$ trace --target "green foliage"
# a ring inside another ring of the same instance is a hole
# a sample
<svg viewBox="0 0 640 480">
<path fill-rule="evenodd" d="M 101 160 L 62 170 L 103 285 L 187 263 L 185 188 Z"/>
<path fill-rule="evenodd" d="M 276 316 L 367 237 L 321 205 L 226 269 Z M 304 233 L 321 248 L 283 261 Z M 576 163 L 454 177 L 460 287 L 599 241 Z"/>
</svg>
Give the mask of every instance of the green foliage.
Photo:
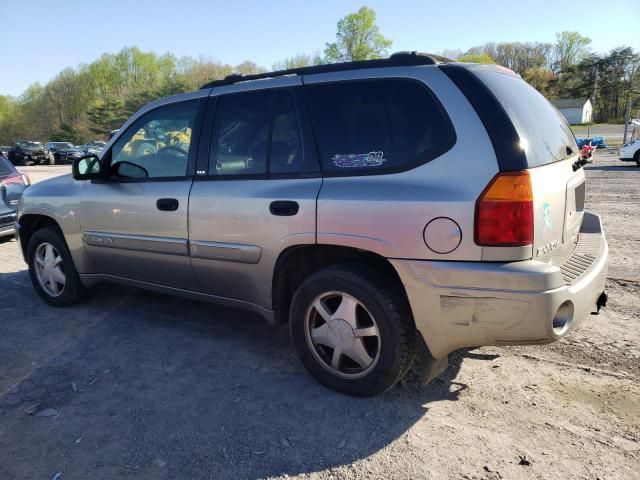
<svg viewBox="0 0 640 480">
<path fill-rule="evenodd" d="M 494 64 L 496 63 L 492 57 L 488 54 L 484 53 L 468 53 L 458 57 L 456 61 L 462 62 L 482 64 Z"/>
<path fill-rule="evenodd" d="M 556 41 L 553 52 L 553 66 L 556 71 L 563 71 L 576 64 L 588 55 L 588 47 L 591 42 L 590 38 L 582 35 L 578 32 L 573 31 L 565 31 L 556 34 Z"/>
<path fill-rule="evenodd" d="M 491 58 L 493 62 L 506 67 L 520 74 L 529 69 L 542 67 L 550 65 L 553 47 L 550 43 L 531 42 L 502 42 L 500 43 L 489 43 L 469 49 L 461 58 L 469 56 L 487 56 Z"/>
<path fill-rule="evenodd" d="M 62 142 L 67 141 L 76 144 L 83 142 L 77 131 L 69 124 L 63 123 L 59 131 L 52 134 L 49 138 L 50 141 L 58 142 Z"/>
<path fill-rule="evenodd" d="M 111 131 L 119 128 L 129 116 L 124 106 L 122 101 L 115 99 L 110 99 L 93 105 L 87 111 L 87 115 L 92 124 L 89 128 L 90 131 L 101 136 L 105 136 Z"/>
<path fill-rule="evenodd" d="M 539 67 L 533 67 L 526 70 L 521 74 L 522 78 L 548 98 L 550 97 L 555 80 L 555 76 L 553 72 L 545 66 L 541 66 Z"/>
<path fill-rule="evenodd" d="M 349 14 L 341 19 L 337 25 L 336 42 L 326 44 L 325 55 L 327 62 L 338 62 L 364 60 L 381 58 L 387 55 L 387 51 L 393 42 L 381 34 L 376 22 L 376 11 L 364 6 L 355 13 Z"/>
<path fill-rule="evenodd" d="M 302 53 L 299 53 L 291 57 L 288 57 L 280 61 L 276 62 L 272 65 L 272 70 L 276 71 L 304 67 L 309 66 L 314 64 L 314 58 L 310 55 Z"/>
</svg>

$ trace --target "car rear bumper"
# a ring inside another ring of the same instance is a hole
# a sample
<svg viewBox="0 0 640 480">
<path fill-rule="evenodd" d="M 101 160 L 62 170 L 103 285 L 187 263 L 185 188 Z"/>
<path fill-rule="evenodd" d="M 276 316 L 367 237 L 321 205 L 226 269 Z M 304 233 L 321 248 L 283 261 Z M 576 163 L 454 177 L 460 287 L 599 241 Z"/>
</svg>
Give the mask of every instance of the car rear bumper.
<svg viewBox="0 0 640 480">
<path fill-rule="evenodd" d="M 10 212 L 4 211 L 0 213 L 0 238 L 8 235 L 13 235 L 15 232 L 16 211 Z"/>
<path fill-rule="evenodd" d="M 458 262 L 391 260 L 405 286 L 417 327 L 424 339 L 434 359 L 438 359 L 457 349 L 487 345 L 515 345 L 552 343 L 572 331 L 588 313 L 595 310 L 597 300 L 604 291 L 608 262 L 608 247 L 599 217 L 585 212 L 578 243 L 573 252 L 558 265 L 534 260 L 511 262 Z"/>
</svg>

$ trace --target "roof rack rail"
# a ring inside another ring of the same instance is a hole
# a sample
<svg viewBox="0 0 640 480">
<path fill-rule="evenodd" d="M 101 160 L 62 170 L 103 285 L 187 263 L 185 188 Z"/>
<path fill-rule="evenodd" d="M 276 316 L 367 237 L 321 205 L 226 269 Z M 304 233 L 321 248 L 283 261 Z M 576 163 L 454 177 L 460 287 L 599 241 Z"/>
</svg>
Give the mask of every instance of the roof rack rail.
<svg viewBox="0 0 640 480">
<path fill-rule="evenodd" d="M 210 82 L 202 86 L 201 89 L 206 89 L 248 81 L 271 78 L 289 75 L 305 75 L 321 73 L 326 73 L 371 68 L 403 66 L 432 65 L 450 63 L 455 61 L 448 58 L 437 55 L 412 51 L 403 51 L 392 54 L 389 58 L 348 62 L 302 67 L 263 73 L 246 75 L 238 74 L 232 74 L 227 76 L 223 79 Z"/>
</svg>

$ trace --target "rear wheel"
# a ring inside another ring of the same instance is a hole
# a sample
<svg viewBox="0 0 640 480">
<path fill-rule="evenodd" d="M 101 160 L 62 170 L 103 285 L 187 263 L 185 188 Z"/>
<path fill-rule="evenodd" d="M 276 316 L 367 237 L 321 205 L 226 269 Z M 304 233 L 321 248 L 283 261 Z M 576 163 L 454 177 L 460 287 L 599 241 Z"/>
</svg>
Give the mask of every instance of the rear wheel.
<svg viewBox="0 0 640 480">
<path fill-rule="evenodd" d="M 319 382 L 335 390 L 352 395 L 367 396 L 385 391 L 401 379 L 411 366 L 415 353 L 415 329 L 409 308 L 402 292 L 381 278 L 377 271 L 356 265 L 345 265 L 326 268 L 314 274 L 304 281 L 294 296 L 291 308 L 290 328 L 293 341 L 304 365 Z"/>
<path fill-rule="evenodd" d="M 81 283 L 67 246 L 58 229 L 51 227 L 47 227 L 35 232 L 28 243 L 27 258 L 31 280 L 39 296 L 48 304 L 55 307 L 67 307 L 82 301 L 85 295 L 85 290 Z"/>
</svg>

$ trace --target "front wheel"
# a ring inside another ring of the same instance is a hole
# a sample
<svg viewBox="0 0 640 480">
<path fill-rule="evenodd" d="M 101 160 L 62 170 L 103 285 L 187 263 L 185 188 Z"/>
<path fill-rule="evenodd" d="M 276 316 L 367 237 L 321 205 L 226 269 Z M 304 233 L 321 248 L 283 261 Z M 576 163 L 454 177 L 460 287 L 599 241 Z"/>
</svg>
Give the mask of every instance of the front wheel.
<svg viewBox="0 0 640 480">
<path fill-rule="evenodd" d="M 293 341 L 304 365 L 319 382 L 339 392 L 359 396 L 369 396 L 385 391 L 399 381 L 409 369 L 414 359 L 416 347 L 415 329 L 407 301 L 401 290 L 380 275 L 377 271 L 356 265 L 344 265 L 326 268 L 312 275 L 302 283 L 294 296 L 291 307 L 290 328 Z"/>
<path fill-rule="evenodd" d="M 639 168 L 640 166 L 640 150 L 639 150 L 635 153 L 634 158 L 634 160 Z"/>
<path fill-rule="evenodd" d="M 35 232 L 28 243 L 27 256 L 30 276 L 32 283 L 40 297 L 48 304 L 54 307 L 66 307 L 78 303 L 85 298 L 85 290 L 80 281 L 79 277 L 72 260 L 71 255 L 59 230 L 53 227 L 46 227 Z"/>
</svg>

